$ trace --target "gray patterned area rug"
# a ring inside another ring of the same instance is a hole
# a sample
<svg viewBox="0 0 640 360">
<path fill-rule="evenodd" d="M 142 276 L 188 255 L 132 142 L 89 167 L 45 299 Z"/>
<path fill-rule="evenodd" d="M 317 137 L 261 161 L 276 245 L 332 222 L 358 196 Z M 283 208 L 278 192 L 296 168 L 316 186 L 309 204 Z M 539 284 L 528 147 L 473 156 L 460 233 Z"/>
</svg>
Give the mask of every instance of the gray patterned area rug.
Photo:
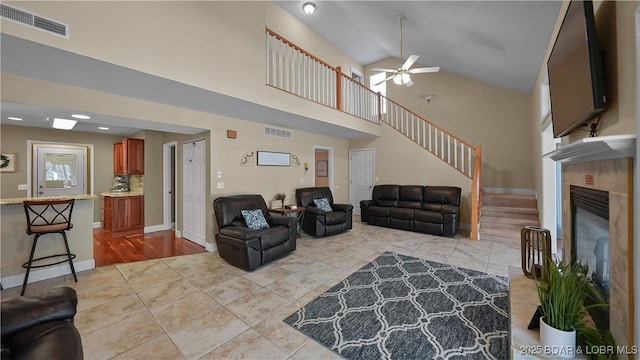
<svg viewBox="0 0 640 360">
<path fill-rule="evenodd" d="M 509 359 L 508 342 L 508 280 L 503 277 L 394 253 L 387 252 L 362 268 L 284 320 L 288 324 L 343 357 L 350 359 Z"/>
</svg>

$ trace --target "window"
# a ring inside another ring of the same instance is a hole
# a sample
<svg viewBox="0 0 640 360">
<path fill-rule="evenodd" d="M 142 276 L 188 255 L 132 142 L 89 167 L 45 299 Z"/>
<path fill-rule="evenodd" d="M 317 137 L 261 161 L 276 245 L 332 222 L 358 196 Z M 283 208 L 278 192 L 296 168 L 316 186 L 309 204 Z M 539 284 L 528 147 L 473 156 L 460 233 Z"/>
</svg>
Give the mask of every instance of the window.
<svg viewBox="0 0 640 360">
<path fill-rule="evenodd" d="M 371 75 L 369 82 L 371 90 L 376 93 L 380 93 L 384 96 L 386 96 L 386 81 L 384 81 L 386 78 L 386 73 L 384 72 Z M 386 98 L 383 98 L 382 107 L 382 113 L 385 114 L 386 112 Z"/>
</svg>

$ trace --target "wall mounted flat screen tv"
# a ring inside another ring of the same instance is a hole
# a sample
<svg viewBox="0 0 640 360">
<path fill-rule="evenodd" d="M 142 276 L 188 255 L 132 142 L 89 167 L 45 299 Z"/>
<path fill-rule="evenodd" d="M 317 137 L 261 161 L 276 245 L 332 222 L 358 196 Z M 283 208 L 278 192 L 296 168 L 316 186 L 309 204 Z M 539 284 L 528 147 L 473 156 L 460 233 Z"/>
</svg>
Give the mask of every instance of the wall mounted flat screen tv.
<svg viewBox="0 0 640 360">
<path fill-rule="evenodd" d="M 551 109 L 554 137 L 563 137 L 607 109 L 605 89 L 604 72 L 601 52 L 598 42 L 592 1 L 582 1 L 572 0 L 566 13 L 547 64 L 551 102 Z"/>
</svg>

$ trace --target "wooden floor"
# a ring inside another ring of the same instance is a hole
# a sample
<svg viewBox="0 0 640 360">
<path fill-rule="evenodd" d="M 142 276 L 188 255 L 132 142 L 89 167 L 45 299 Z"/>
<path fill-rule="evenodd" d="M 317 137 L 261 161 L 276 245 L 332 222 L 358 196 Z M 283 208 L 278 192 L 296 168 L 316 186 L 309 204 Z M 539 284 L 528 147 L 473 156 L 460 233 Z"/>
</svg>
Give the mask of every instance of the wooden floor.
<svg viewBox="0 0 640 360">
<path fill-rule="evenodd" d="M 173 230 L 162 231 L 144 234 L 124 236 L 112 237 L 110 232 L 107 232 L 97 227 L 94 231 L 94 258 L 96 267 L 119 263 L 126 263 L 150 259 L 163 258 L 181 255 L 193 254 L 206 252 L 205 248 L 187 240 L 176 236 Z"/>
</svg>

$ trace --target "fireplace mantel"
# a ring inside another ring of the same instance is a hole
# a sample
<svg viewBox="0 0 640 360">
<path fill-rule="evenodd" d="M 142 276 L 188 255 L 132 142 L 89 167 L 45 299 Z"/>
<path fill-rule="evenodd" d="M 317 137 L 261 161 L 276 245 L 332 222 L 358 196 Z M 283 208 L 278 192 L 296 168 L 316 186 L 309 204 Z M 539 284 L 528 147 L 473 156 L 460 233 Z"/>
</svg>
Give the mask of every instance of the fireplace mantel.
<svg viewBox="0 0 640 360">
<path fill-rule="evenodd" d="M 584 162 L 632 157 L 634 157 L 636 150 L 636 135 L 615 135 L 613 136 L 606 136 L 587 138 L 582 139 L 561 147 L 555 150 L 543 155 L 563 164 L 579 163 Z"/>
</svg>

